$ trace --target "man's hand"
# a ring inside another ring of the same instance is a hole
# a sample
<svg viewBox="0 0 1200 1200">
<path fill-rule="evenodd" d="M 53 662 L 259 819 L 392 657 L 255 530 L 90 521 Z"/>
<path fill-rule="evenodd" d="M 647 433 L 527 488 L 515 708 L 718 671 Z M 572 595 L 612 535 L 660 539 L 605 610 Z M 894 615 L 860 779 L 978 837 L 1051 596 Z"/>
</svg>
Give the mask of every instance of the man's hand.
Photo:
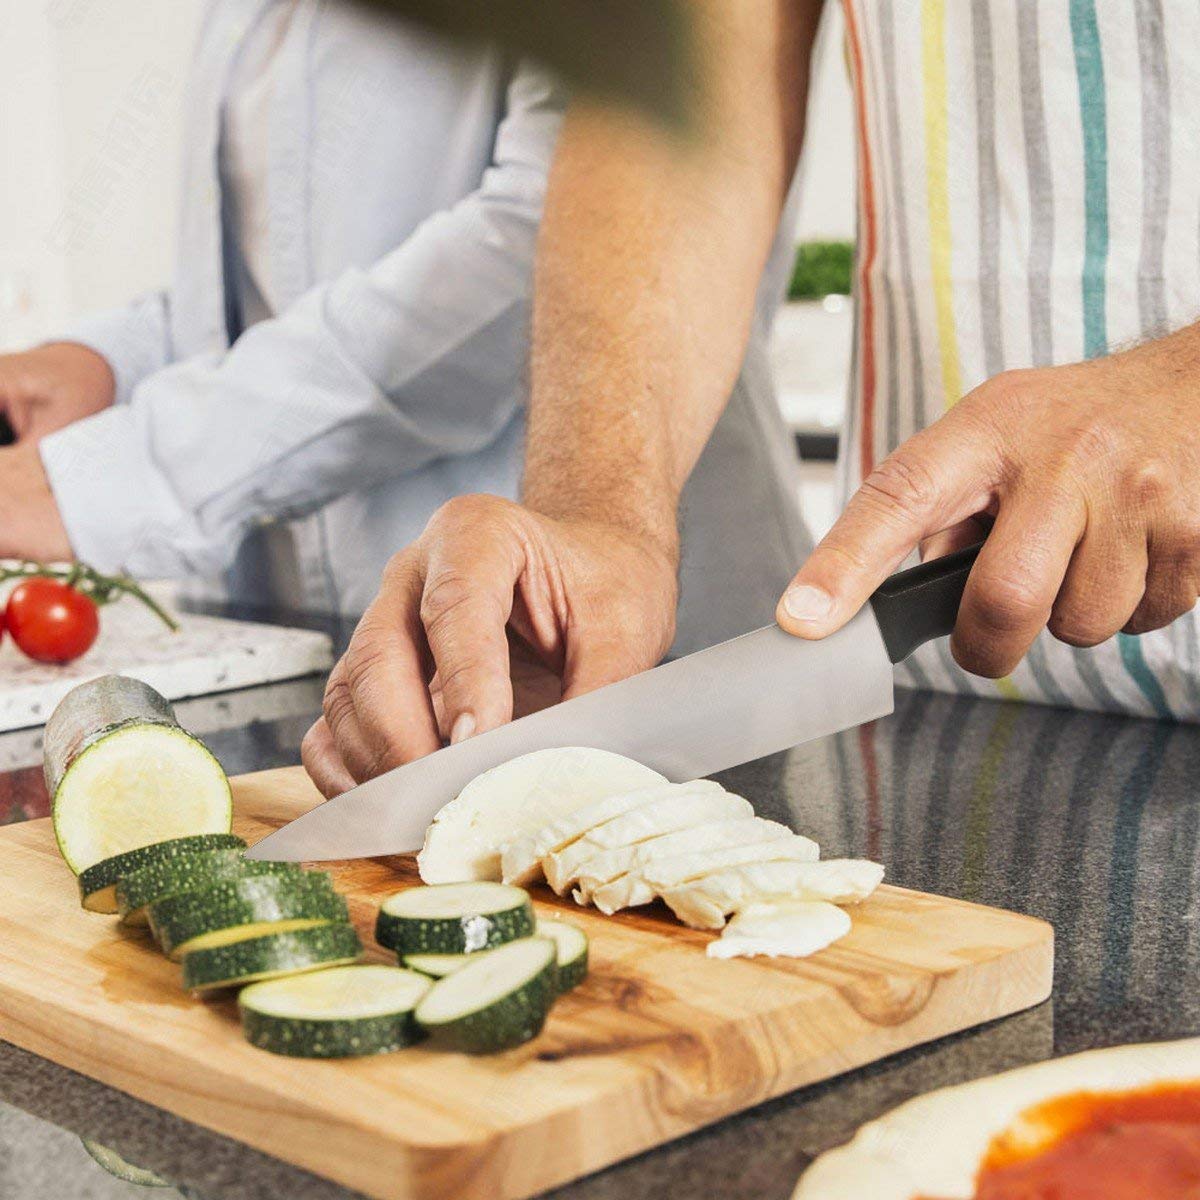
<svg viewBox="0 0 1200 1200">
<path fill-rule="evenodd" d="M 304 766 L 327 797 L 381 772 L 438 749 L 446 737 L 453 742 L 503 724 L 513 717 L 591 690 L 655 665 L 667 651 L 673 636 L 676 593 L 674 545 L 627 527 L 553 520 L 507 500 L 481 495 L 453 499 L 435 514 L 420 539 L 390 562 L 378 597 L 364 615 L 327 685 L 323 715 L 303 743 Z"/>
<path fill-rule="evenodd" d="M 1119 632 L 1142 633 L 1165 625 L 1194 608 L 1200 587 L 1200 325 L 1126 352 L 1084 364 L 1009 372 L 980 385 L 934 425 L 910 439 L 873 471 L 783 596 L 776 615 L 785 630 L 806 638 L 822 638 L 845 623 L 886 576 L 919 544 L 928 558 L 987 538 L 967 585 L 952 643 L 955 658 L 966 670 L 994 678 L 1012 671 L 1043 627 L 1071 646 L 1094 646 Z"/>
<path fill-rule="evenodd" d="M 47 561 L 61 561 L 73 557 L 71 547 L 35 443 L 31 441 L 0 449 L 0 557 L 26 558 Z"/>
<path fill-rule="evenodd" d="M 108 407 L 113 403 L 115 388 L 114 374 L 105 358 L 79 343 L 64 342 L 47 344 L 25 352 L 0 356 L 0 413 L 6 417 L 18 441 L 35 441 L 56 430 Z"/>
</svg>

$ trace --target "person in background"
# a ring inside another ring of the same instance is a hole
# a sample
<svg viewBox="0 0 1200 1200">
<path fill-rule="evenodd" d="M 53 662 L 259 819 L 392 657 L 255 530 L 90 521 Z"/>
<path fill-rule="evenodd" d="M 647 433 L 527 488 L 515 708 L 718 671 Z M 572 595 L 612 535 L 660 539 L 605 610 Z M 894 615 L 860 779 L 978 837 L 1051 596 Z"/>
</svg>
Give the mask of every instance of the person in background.
<svg viewBox="0 0 1200 1200">
<path fill-rule="evenodd" d="M 82 559 L 101 569 L 189 581 L 239 601 L 358 616 L 365 608 L 394 548 L 416 538 L 438 505 L 466 491 L 516 496 L 522 461 L 532 263 L 547 175 L 564 102 L 551 78 L 530 64 L 511 65 L 489 49 L 461 50 L 365 6 L 310 0 L 218 0 L 206 10 L 187 102 L 181 220 L 173 284 L 124 308 L 85 319 L 46 346 L 0 358 L 0 404 L 19 440 L 0 450 L 0 555 Z M 794 503 L 795 457 L 785 451 L 766 363 L 765 336 L 786 280 L 791 245 L 782 233 L 763 288 L 756 335 L 728 410 L 689 492 L 681 647 L 694 648 L 769 620 L 774 593 L 807 543 Z M 732 535 L 751 514 L 773 513 L 754 545 Z M 722 588 L 724 580 L 758 577 L 748 593 Z"/>
<path fill-rule="evenodd" d="M 845 623 L 886 575 L 921 548 L 935 554 L 985 538 L 951 642 L 922 648 L 902 667 L 901 680 L 953 690 L 1177 719 L 1200 720 L 1200 324 L 1200 73 L 1200 11 L 1194 4 L 1051 0 L 958 4 L 846 0 L 847 46 L 856 97 L 860 183 L 857 336 L 842 465 L 847 509 L 783 594 L 776 616 L 789 633 L 819 639 Z M 701 139 L 687 148 L 589 103 L 573 106 L 557 148 L 539 253 L 524 504 L 487 496 L 451 502 L 394 562 L 327 689 L 325 714 L 306 738 L 305 764 L 326 794 L 436 749 L 444 729 L 461 738 L 508 721 L 515 705 L 506 631 L 531 636 L 568 697 L 655 665 L 671 640 L 678 499 L 716 420 L 752 327 L 756 283 L 800 148 L 819 0 L 698 1 L 715 93 Z"/>
</svg>

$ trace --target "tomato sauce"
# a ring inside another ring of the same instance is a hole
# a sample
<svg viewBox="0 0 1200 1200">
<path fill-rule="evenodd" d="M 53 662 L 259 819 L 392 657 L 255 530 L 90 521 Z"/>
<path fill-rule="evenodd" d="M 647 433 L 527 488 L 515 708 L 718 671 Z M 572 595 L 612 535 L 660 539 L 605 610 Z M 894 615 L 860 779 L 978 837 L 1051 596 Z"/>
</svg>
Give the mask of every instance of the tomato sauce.
<svg viewBox="0 0 1200 1200">
<path fill-rule="evenodd" d="M 993 1139 L 977 1177 L 975 1200 L 1200 1200 L 1200 1083 L 1161 1085 L 1119 1093 L 1078 1092 L 1053 1099 L 1025 1111 L 1013 1127 Z"/>
</svg>

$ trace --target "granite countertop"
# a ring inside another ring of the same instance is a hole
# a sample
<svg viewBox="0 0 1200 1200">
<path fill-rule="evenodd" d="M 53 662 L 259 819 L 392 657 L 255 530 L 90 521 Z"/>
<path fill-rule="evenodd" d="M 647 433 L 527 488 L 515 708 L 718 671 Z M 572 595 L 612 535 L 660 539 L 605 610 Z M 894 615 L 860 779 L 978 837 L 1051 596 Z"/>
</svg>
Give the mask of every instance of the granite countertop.
<svg viewBox="0 0 1200 1200">
<path fill-rule="evenodd" d="M 786 821 L 820 841 L 824 854 L 880 858 L 893 883 L 1023 911 L 1052 921 L 1058 938 L 1053 1000 L 1025 1013 L 917 1049 L 774 1101 L 554 1192 L 555 1200 L 664 1200 L 719 1195 L 729 1200 L 783 1200 L 812 1154 L 847 1138 L 858 1124 L 921 1091 L 1045 1058 L 1103 1045 L 1189 1035 L 1200 1029 L 1198 882 L 1200 728 L 932 694 L 900 692 L 892 718 L 726 772 L 723 783 L 754 800 L 761 814 Z M 85 1153 L 75 1135 L 90 1136 L 169 1179 L 193 1200 L 345 1200 L 351 1193 L 0 1042 L 0 1198 L 12 1200 L 115 1200 L 178 1194 L 132 1187 L 107 1176 Z M 320 706 L 321 681 L 309 680 L 233 693 L 206 737 L 231 774 L 295 763 L 301 736 Z M 47 808 L 38 770 L 32 766 L 0 776 L 0 822 L 44 815 Z"/>
</svg>

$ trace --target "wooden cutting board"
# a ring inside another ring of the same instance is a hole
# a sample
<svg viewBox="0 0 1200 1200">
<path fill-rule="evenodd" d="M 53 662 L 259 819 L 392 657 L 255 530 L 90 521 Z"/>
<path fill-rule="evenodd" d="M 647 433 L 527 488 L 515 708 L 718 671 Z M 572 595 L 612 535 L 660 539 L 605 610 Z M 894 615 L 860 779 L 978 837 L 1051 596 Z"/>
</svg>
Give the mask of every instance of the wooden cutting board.
<svg viewBox="0 0 1200 1200">
<path fill-rule="evenodd" d="M 284 1059 L 252 1048 L 241 1038 L 233 1000 L 197 1002 L 180 990 L 178 970 L 141 937 L 120 934 L 114 919 L 82 912 L 73 879 L 58 855 L 47 819 L 0 829 L 0 1038 L 309 1170 L 386 1200 L 489 1200 L 530 1196 L 775 1096 L 929 1040 L 1032 1006 L 1049 997 L 1054 934 L 1043 921 L 991 908 L 886 886 L 853 912 L 854 930 L 843 941 L 809 959 L 710 960 L 703 952 L 710 935 L 684 929 L 663 910 L 607 918 L 538 890 L 537 908 L 575 919 L 591 937 L 591 975 L 580 988 L 560 1000 L 539 1039 L 499 1056 L 472 1058 L 417 1048 L 365 1060 L 324 1062 Z M 318 798 L 298 768 L 235 779 L 236 830 L 252 841 L 308 809 Z M 391 891 L 418 881 L 411 857 L 338 863 L 332 869 L 372 956 L 387 961 L 370 938 L 377 902 Z"/>
</svg>

